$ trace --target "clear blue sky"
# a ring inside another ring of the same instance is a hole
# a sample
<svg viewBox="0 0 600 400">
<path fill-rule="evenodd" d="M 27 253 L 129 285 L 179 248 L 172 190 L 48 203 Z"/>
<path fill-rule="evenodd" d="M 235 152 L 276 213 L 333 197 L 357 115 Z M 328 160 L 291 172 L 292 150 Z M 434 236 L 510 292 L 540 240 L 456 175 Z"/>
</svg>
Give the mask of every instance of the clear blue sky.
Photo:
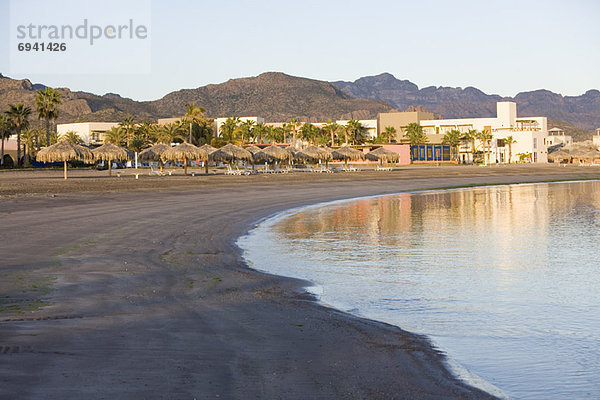
<svg viewBox="0 0 600 400">
<path fill-rule="evenodd" d="M 28 74 L 9 70 L 8 54 L 9 40 L 9 0 L 0 0 L 0 73 L 15 78 L 28 78 L 34 82 L 102 94 L 112 92 L 139 100 L 157 99 L 171 91 L 223 82 L 232 78 L 254 76 L 267 71 L 280 71 L 292 75 L 330 81 L 347 80 L 388 72 L 400 79 L 407 79 L 420 86 L 474 86 L 490 94 L 513 96 L 519 92 L 545 88 L 564 95 L 579 95 L 590 89 L 600 89 L 600 32 L 598 28 L 600 0 L 578 0 L 432 1 L 334 0 L 273 1 L 269 0 L 233 1 L 152 0 L 150 35 L 151 41 L 151 73 L 129 74 Z M 83 17 L 63 9 L 61 18 L 79 21 Z"/>
</svg>

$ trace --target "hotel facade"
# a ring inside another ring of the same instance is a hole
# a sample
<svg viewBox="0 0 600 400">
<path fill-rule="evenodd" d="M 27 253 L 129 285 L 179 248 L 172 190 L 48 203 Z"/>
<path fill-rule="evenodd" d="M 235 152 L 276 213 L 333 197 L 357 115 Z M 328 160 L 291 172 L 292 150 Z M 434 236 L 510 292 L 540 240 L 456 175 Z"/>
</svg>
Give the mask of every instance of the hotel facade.
<svg viewBox="0 0 600 400">
<path fill-rule="evenodd" d="M 516 102 L 497 102 L 497 116 L 490 118 L 443 119 L 428 119 L 420 120 L 419 123 L 423 128 L 424 133 L 429 137 L 438 140 L 451 130 L 457 130 L 465 134 L 471 130 L 484 131 L 492 135 L 492 139 L 488 149 L 490 163 L 506 163 L 515 162 L 525 159 L 534 163 L 544 163 L 548 161 L 546 140 L 548 136 L 547 117 L 517 117 Z M 464 140 L 459 147 L 459 163 L 473 163 L 473 152 L 484 151 L 483 143 L 475 140 L 475 150 L 469 141 Z M 510 137 L 514 140 L 510 145 L 506 139 Z"/>
</svg>

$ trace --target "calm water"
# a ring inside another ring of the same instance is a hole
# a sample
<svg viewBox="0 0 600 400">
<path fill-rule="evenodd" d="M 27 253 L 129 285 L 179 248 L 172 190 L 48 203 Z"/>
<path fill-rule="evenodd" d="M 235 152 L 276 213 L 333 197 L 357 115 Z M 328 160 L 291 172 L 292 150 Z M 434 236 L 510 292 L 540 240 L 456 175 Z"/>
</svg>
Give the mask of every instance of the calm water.
<svg viewBox="0 0 600 400">
<path fill-rule="evenodd" d="M 255 268 L 281 275 L 311 280 L 322 302 L 349 312 L 394 324 L 411 331 L 425 334 L 454 361 L 514 398 L 529 399 L 600 399 L 600 182 L 569 183 L 504 186 L 398 195 L 363 199 L 304 208 L 267 221 L 239 241 L 247 259 Z"/>
</svg>

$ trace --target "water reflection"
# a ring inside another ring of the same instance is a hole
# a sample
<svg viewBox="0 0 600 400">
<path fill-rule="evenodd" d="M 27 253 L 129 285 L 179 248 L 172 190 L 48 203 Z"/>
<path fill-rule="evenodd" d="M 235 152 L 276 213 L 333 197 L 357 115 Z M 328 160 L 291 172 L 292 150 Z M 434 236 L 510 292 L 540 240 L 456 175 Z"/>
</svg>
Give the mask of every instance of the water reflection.
<svg viewBox="0 0 600 400">
<path fill-rule="evenodd" d="M 600 182 L 507 186 L 380 197 L 309 208 L 261 227 L 242 243 L 248 257 L 257 267 L 274 273 L 308 279 L 322 286 L 322 301 L 339 308 L 399 325 L 406 329 L 429 335 L 437 345 L 466 367 L 518 398 L 600 398 L 600 325 L 600 280 L 598 256 L 600 248 Z"/>
</svg>

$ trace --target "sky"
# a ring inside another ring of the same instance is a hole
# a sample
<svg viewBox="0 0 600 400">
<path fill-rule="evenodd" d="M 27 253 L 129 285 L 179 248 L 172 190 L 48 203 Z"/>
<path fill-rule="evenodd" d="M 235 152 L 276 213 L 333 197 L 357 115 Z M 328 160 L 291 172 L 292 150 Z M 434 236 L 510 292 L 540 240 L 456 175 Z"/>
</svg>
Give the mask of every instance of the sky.
<svg viewBox="0 0 600 400">
<path fill-rule="evenodd" d="M 544 88 L 563 95 L 580 95 L 590 89 L 600 89 L 600 33 L 597 22 L 600 11 L 600 1 L 592 0 L 416 1 L 305 0 L 301 1 L 241 0 L 202 1 L 182 0 L 122 0 L 118 1 L 58 0 L 0 0 L 0 73 L 8 77 L 99 94 L 115 93 L 138 100 L 154 100 L 178 89 L 193 88 L 271 71 L 326 81 L 353 81 L 361 77 L 389 72 L 399 79 L 410 80 L 421 88 L 427 86 L 476 87 L 489 94 L 513 96 L 520 92 Z M 16 25 L 31 21 L 39 24 L 79 24 L 86 18 L 102 27 L 131 20 L 147 25 L 148 33 L 144 40 L 99 40 L 92 47 L 82 40 L 69 42 L 67 51 L 54 55 L 17 52 Z M 52 11 L 43 8 L 49 4 L 56 6 Z"/>
</svg>

